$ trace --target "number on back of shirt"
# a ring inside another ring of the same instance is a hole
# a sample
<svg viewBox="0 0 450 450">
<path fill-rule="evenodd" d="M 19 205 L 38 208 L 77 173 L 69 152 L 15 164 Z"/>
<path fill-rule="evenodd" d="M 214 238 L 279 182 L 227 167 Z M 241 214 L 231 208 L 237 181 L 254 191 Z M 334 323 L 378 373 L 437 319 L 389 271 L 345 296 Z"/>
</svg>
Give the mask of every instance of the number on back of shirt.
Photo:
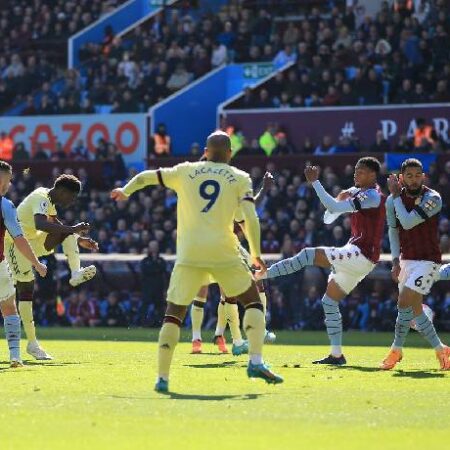
<svg viewBox="0 0 450 450">
<path fill-rule="evenodd" d="M 200 184 L 199 189 L 200 196 L 204 199 L 208 201 L 208 202 L 205 206 L 201 211 L 206 213 L 211 209 L 217 200 L 220 192 L 220 185 L 217 181 L 213 180 L 206 180 Z"/>
</svg>

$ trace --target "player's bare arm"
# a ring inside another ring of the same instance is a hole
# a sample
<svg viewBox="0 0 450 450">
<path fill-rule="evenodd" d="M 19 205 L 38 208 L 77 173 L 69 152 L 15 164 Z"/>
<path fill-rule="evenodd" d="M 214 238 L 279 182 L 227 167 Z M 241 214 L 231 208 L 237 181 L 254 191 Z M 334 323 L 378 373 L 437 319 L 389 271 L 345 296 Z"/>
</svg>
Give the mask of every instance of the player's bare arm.
<svg viewBox="0 0 450 450">
<path fill-rule="evenodd" d="M 40 214 L 35 214 L 34 218 L 36 229 L 51 234 L 73 234 L 77 233 L 82 234 L 88 232 L 90 228 L 90 224 L 83 222 L 79 223 L 73 226 L 67 226 L 50 219 L 46 215 Z"/>
</svg>

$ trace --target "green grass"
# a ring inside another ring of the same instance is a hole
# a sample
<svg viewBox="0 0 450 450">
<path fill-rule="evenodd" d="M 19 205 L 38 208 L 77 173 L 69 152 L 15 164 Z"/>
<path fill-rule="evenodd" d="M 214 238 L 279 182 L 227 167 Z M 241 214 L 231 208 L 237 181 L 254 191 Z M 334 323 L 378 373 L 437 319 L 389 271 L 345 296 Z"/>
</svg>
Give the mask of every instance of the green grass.
<svg viewBox="0 0 450 450">
<path fill-rule="evenodd" d="M 0 360 L 0 446 L 1 450 L 67 449 L 191 449 L 196 450 L 249 449 L 357 449 L 446 448 L 449 436 L 450 408 L 450 373 L 439 372 L 433 351 L 426 347 L 417 333 L 409 335 L 405 358 L 397 370 L 382 373 L 375 368 L 384 355 L 391 338 L 390 334 L 347 333 L 346 337 L 348 366 L 343 368 L 314 367 L 310 361 L 327 353 L 325 333 L 280 332 L 280 345 L 265 346 L 265 356 L 274 369 L 285 377 L 284 385 L 270 386 L 259 380 L 248 380 L 245 372 L 246 358 L 214 354 L 213 344 L 204 343 L 204 355 L 189 355 L 190 344 L 184 341 L 176 350 L 169 395 L 153 393 L 156 364 L 156 330 L 50 329 L 40 331 L 42 344 L 57 358 L 49 362 L 27 361 L 26 368 L 9 370 L 5 355 Z M 7 354 L 3 343 L 2 356 Z"/>
</svg>

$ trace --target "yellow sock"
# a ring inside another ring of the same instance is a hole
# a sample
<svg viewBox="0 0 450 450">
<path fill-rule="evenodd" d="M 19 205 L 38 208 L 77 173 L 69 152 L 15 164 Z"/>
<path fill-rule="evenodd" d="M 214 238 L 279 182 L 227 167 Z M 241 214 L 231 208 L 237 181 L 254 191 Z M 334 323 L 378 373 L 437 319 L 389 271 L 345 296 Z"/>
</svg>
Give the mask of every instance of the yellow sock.
<svg viewBox="0 0 450 450">
<path fill-rule="evenodd" d="M 196 305 L 195 303 L 203 303 L 204 305 L 205 299 L 197 298 L 194 299 L 194 303 L 191 308 L 191 312 L 192 334 L 192 340 L 201 340 L 201 330 L 202 324 L 204 317 L 204 308 Z"/>
<path fill-rule="evenodd" d="M 176 324 L 168 322 L 163 323 L 163 324 L 159 334 L 158 347 L 158 376 L 168 381 L 173 354 L 180 337 L 180 327 Z"/>
<path fill-rule="evenodd" d="M 221 296 L 218 307 L 217 312 L 217 323 L 215 333 L 216 336 L 220 336 L 224 334 L 225 329 L 227 323 L 225 315 L 225 301 Z"/>
<path fill-rule="evenodd" d="M 66 237 L 62 243 L 63 253 L 66 255 L 68 264 L 71 271 L 73 277 L 74 273 L 80 270 L 80 253 L 78 245 L 78 235 L 73 234 Z"/>
<path fill-rule="evenodd" d="M 233 340 L 233 343 L 237 345 L 242 345 L 242 336 L 240 328 L 240 321 L 238 308 L 238 304 L 231 304 L 226 302 L 224 306 L 226 320 L 230 328 L 231 335 Z"/>
<path fill-rule="evenodd" d="M 265 324 L 264 313 L 259 309 L 250 307 L 246 309 L 244 317 L 244 328 L 249 344 L 249 356 L 253 363 L 262 363 L 262 351 L 265 334 Z"/>
<path fill-rule="evenodd" d="M 260 299 L 263 305 L 263 309 L 264 315 L 266 318 L 267 310 L 267 297 L 265 292 L 259 292 Z"/>
<path fill-rule="evenodd" d="M 33 317 L 33 305 L 32 301 L 19 301 L 19 311 L 28 342 L 36 342 L 36 335 L 34 322 Z"/>
</svg>

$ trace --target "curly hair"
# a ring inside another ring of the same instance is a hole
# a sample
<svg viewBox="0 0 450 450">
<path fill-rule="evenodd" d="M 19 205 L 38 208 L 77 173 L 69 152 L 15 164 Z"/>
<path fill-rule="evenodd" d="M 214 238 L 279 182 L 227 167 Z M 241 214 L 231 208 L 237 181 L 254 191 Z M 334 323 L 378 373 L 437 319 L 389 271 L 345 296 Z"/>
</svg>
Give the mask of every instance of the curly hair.
<svg viewBox="0 0 450 450">
<path fill-rule="evenodd" d="M 54 187 L 58 189 L 62 188 L 77 194 L 80 193 L 81 189 L 81 183 L 79 179 L 73 175 L 63 174 L 62 174 L 55 180 Z"/>
</svg>

